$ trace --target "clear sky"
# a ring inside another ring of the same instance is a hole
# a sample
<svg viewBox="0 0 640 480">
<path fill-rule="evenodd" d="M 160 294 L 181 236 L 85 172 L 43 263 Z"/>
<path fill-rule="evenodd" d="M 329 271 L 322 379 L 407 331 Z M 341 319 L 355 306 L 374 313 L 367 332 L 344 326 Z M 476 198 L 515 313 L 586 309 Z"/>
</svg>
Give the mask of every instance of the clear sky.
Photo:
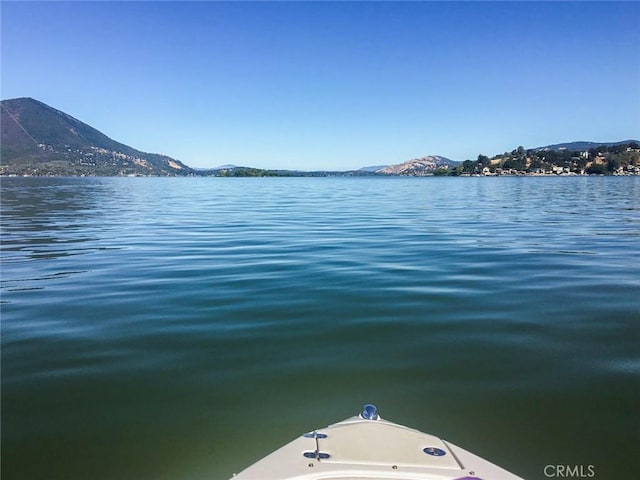
<svg viewBox="0 0 640 480">
<path fill-rule="evenodd" d="M 212 167 L 229 163 L 264 168 L 353 170 L 364 166 L 396 163 L 426 155 L 440 155 L 456 160 L 475 159 L 479 153 L 494 155 L 523 145 L 528 148 L 573 140 L 614 141 L 640 137 L 640 2 L 629 2 L 155 2 L 2 2 L 1 98 L 32 97 L 72 115 L 115 139 L 144 151 L 168 154 L 194 167 Z"/>
</svg>

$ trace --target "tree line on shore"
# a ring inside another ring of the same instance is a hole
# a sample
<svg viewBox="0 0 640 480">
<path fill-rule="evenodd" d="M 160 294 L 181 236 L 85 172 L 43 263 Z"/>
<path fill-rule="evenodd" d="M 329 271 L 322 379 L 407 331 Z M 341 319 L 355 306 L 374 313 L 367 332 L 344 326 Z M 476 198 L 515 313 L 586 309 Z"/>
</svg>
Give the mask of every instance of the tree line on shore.
<svg viewBox="0 0 640 480">
<path fill-rule="evenodd" d="M 640 167 L 640 146 L 635 141 L 627 144 L 611 145 L 604 145 L 582 151 L 563 149 L 554 150 L 550 149 L 526 149 L 520 146 L 512 151 L 497 155 L 491 158 L 480 153 L 476 160 L 467 160 L 452 168 L 439 168 L 434 175 L 448 175 L 452 176 L 482 174 L 530 174 L 557 173 L 596 174 L 609 175 L 629 171 L 633 171 L 635 167 Z"/>
</svg>

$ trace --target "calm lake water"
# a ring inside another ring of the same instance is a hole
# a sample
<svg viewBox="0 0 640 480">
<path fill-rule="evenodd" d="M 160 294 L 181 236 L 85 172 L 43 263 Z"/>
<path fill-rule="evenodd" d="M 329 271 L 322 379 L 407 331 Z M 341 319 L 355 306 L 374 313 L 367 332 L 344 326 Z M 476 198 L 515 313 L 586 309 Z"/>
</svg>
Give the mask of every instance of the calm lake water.
<svg viewBox="0 0 640 480">
<path fill-rule="evenodd" d="M 545 465 L 593 465 L 597 480 L 631 478 L 640 438 L 640 178 L 260 178 L 250 179 L 180 178 L 6 178 L 1 180 L 2 230 L 2 475 L 3 479 L 55 480 L 225 479 L 303 432 L 358 414 L 363 403 L 376 402 L 383 417 L 441 436 L 531 480 L 544 479 Z"/>
</svg>

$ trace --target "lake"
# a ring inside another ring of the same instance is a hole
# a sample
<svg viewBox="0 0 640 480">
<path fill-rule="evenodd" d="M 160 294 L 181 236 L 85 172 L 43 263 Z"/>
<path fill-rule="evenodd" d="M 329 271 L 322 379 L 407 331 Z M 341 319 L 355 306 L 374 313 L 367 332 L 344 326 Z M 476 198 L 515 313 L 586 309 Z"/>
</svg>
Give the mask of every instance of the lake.
<svg viewBox="0 0 640 480">
<path fill-rule="evenodd" d="M 530 480 L 545 479 L 546 465 L 593 466 L 596 479 L 630 478 L 640 439 L 640 177 L 334 178 L 5 178 L 1 179 L 2 449 L 3 479 L 57 480 L 225 479 L 304 432 L 357 414 L 365 402 L 376 403 L 382 417 L 443 437 Z"/>
</svg>

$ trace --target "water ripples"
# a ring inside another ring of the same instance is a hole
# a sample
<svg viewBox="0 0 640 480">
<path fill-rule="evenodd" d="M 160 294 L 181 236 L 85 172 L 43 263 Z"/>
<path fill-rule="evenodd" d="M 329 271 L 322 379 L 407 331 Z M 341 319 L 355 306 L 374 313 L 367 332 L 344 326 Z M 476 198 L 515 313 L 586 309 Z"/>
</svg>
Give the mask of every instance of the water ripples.
<svg viewBox="0 0 640 480">
<path fill-rule="evenodd" d="M 599 417 L 597 406 L 607 405 L 631 416 L 638 372 L 639 214 L 640 182 L 636 178 L 298 179 L 2 179 L 2 279 L 3 440 L 14 459 L 2 467 L 23 477 L 46 478 L 46 472 L 25 462 L 34 453 L 33 440 L 66 431 L 69 444 L 84 442 L 88 449 L 104 449 L 134 472 L 147 471 L 146 477 L 162 478 L 148 462 L 155 454 L 135 459 L 90 438 L 105 437 L 135 452 L 138 447 L 126 439 L 125 429 L 137 439 L 169 430 L 190 438 L 193 451 L 207 444 L 212 451 L 192 461 L 209 476 L 225 478 L 252 459 L 234 449 L 229 417 L 241 428 L 294 432 L 342 418 L 344 405 L 374 400 L 382 403 L 393 419 L 442 434 L 508 465 L 525 477 L 539 475 L 538 462 L 502 452 L 503 437 L 476 445 L 467 425 L 481 421 L 469 401 L 499 424 L 511 442 L 522 445 L 533 440 L 516 427 L 539 413 L 541 394 L 555 399 L 557 412 L 543 422 L 547 428 L 580 428 L 577 415 L 588 415 L 599 428 L 611 429 L 610 418 Z M 86 478 L 88 465 L 73 472 L 63 465 L 68 453 L 41 439 L 58 460 L 49 467 L 72 478 Z M 273 436 L 250 444 L 259 455 L 289 439 Z M 594 390 L 603 392 L 594 404 L 575 404 L 575 392 L 591 395 Z M 618 436 L 634 444 L 634 425 L 616 425 Z M 556 448 L 581 459 L 578 451 L 551 441 L 545 462 Z M 99 421 L 87 421 L 86 415 L 113 416 L 114 431 Z M 439 409 L 439 416 L 414 416 L 426 407 Z M 71 425 L 84 420 L 90 439 Z M 598 472 L 618 472 L 613 460 Z M 253 426 L 243 424 L 246 410 L 252 412 Z M 42 430 L 24 426 L 42 420 Z M 264 414 L 268 407 L 287 417 Z M 121 470 L 116 478 L 137 478 Z"/>
</svg>

